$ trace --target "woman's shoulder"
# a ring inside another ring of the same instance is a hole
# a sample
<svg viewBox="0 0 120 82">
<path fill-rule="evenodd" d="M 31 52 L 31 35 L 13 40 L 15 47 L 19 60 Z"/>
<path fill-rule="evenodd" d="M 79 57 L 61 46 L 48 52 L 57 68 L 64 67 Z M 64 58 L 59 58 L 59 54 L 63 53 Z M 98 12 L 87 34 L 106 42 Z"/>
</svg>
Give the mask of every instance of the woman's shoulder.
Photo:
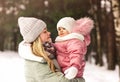
<svg viewBox="0 0 120 82">
<path fill-rule="evenodd" d="M 42 63 L 46 62 L 44 58 L 42 57 L 37 56 L 33 53 L 31 48 L 31 44 L 27 43 L 26 44 L 23 40 L 19 45 L 18 52 L 20 56 L 24 59 L 35 61 L 41 62 Z"/>
</svg>

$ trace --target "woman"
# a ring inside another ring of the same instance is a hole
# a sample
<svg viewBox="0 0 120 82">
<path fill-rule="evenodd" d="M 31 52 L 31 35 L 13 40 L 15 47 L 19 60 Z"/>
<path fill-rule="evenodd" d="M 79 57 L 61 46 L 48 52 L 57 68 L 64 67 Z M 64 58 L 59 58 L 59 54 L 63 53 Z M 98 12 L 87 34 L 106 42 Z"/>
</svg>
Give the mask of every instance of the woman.
<svg viewBox="0 0 120 82">
<path fill-rule="evenodd" d="M 42 20 L 32 17 L 22 17 L 18 18 L 18 23 L 20 30 L 20 32 L 23 38 L 23 41 L 19 44 L 19 48 L 18 51 L 21 57 L 25 59 L 25 74 L 26 82 L 85 82 L 83 78 L 78 78 L 70 80 L 69 80 L 63 76 L 65 75 L 61 73 L 62 72 L 56 71 L 55 65 L 53 65 L 57 62 L 54 63 L 52 60 L 52 58 L 49 58 L 49 54 L 47 53 L 46 52 L 43 46 L 43 43 L 47 42 L 51 42 L 50 33 L 49 31 L 48 33 L 45 22 L 42 21 Z"/>
</svg>

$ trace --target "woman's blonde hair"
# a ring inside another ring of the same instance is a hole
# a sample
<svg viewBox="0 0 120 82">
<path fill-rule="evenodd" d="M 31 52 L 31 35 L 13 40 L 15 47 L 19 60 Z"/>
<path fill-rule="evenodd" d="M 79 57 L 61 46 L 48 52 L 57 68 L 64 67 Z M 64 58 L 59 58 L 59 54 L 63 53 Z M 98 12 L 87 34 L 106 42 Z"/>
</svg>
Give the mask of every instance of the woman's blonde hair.
<svg viewBox="0 0 120 82">
<path fill-rule="evenodd" d="M 53 72 L 55 72 L 55 68 L 53 62 L 48 56 L 43 47 L 40 37 L 39 37 L 33 42 L 32 47 L 32 49 L 33 53 L 37 56 L 43 57 L 47 62 L 50 68 Z"/>
</svg>

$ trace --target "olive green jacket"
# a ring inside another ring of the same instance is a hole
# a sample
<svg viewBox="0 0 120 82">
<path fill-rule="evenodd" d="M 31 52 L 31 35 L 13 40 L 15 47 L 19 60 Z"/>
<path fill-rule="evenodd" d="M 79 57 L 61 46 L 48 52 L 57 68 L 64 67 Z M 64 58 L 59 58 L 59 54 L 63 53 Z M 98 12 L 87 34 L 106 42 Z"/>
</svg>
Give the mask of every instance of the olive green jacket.
<svg viewBox="0 0 120 82">
<path fill-rule="evenodd" d="M 53 73 L 50 69 L 48 65 L 45 60 L 41 57 L 36 56 L 33 54 L 30 46 L 32 45 L 28 44 L 24 43 L 26 42 L 21 42 L 19 45 L 18 52 L 20 56 L 24 59 L 25 59 L 25 66 L 24 64 L 25 70 L 25 76 L 26 82 L 85 82 L 84 78 L 77 78 L 70 80 L 69 80 L 66 78 L 65 78 L 63 73 L 61 72 L 57 72 Z"/>
</svg>

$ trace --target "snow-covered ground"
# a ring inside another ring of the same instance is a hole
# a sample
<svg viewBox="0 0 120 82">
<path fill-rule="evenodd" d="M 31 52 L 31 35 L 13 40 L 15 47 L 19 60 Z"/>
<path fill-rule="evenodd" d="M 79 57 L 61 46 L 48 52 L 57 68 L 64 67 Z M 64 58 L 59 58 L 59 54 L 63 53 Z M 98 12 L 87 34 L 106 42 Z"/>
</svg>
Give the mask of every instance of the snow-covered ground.
<svg viewBox="0 0 120 82">
<path fill-rule="evenodd" d="M 17 52 L 7 51 L 3 52 L 0 52 L 0 82 L 25 82 L 24 73 L 24 67 L 23 69 L 24 63 L 22 62 L 24 62 L 22 58 L 20 58 Z M 84 75 L 85 80 L 86 78 L 86 82 L 119 82 L 119 73 L 118 66 L 116 66 L 116 70 L 113 71 L 107 70 L 106 66 L 102 67 L 97 66 L 93 64 L 95 62 L 93 61 L 92 61 L 93 63 L 91 63 L 87 62 L 86 65 Z"/>
</svg>

